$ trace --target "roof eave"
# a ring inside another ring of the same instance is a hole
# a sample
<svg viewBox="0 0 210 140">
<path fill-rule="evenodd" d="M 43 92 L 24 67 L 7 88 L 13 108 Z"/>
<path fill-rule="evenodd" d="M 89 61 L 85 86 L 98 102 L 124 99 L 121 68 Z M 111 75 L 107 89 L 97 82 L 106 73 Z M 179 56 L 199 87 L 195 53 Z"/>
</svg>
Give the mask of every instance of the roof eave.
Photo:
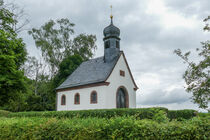
<svg viewBox="0 0 210 140">
<path fill-rule="evenodd" d="M 94 83 L 82 85 L 72 87 L 68 87 L 56 89 L 56 92 L 59 92 L 73 90 L 80 89 L 93 87 L 100 86 L 107 86 L 111 83 L 107 82 L 103 81 L 103 82 Z"/>
</svg>

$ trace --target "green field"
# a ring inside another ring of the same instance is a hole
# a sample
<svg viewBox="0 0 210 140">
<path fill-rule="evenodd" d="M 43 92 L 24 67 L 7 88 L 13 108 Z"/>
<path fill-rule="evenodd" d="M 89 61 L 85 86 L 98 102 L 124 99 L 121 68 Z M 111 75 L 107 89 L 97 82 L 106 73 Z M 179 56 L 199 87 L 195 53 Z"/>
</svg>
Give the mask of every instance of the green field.
<svg viewBox="0 0 210 140">
<path fill-rule="evenodd" d="M 55 112 L 57 111 L 35 112 L 25 112 L 13 113 L 5 111 L 0 111 L 0 139 L 4 140 L 25 139 L 37 139 L 41 140 L 50 139 L 116 139 L 178 139 L 210 139 L 210 115 L 207 113 L 198 113 L 194 110 L 184 110 L 172 111 L 165 108 L 144 108 L 140 109 L 121 109 L 99 110 L 73 111 L 63 111 Z"/>
</svg>

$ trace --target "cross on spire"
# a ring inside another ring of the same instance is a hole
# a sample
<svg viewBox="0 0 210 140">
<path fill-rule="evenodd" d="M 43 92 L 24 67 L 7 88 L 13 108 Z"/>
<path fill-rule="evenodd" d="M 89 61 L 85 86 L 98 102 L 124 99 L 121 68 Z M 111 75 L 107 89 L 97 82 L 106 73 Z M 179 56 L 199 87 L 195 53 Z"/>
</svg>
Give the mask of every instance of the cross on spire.
<svg viewBox="0 0 210 140">
<path fill-rule="evenodd" d="M 113 18 L 112 11 L 112 5 L 110 5 L 111 11 L 110 19 L 111 18 Z"/>
<path fill-rule="evenodd" d="M 112 12 L 112 5 L 110 5 L 111 11 L 111 16 L 110 14 L 111 21 L 111 25 L 113 23 L 112 20 L 113 17 Z"/>
</svg>

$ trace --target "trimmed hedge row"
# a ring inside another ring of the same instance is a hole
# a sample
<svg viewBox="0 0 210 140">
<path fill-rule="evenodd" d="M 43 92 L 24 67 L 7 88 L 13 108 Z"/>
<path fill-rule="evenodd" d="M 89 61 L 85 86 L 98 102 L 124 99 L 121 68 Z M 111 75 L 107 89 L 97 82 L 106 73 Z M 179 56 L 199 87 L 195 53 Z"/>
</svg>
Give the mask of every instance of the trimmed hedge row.
<svg viewBox="0 0 210 140">
<path fill-rule="evenodd" d="M 186 110 L 169 110 L 167 115 L 169 119 L 170 117 L 171 121 L 173 119 L 179 119 L 177 120 L 186 119 L 191 119 L 191 118 L 196 116 L 197 115 L 197 111 L 188 109 L 184 109 Z"/>
<path fill-rule="evenodd" d="M 11 113 L 7 116 L 10 117 L 47 117 L 66 118 L 86 118 L 90 117 L 105 118 L 119 117 L 126 116 L 133 116 L 137 118 L 138 119 L 152 119 L 156 116 L 159 111 L 165 112 L 165 113 L 170 120 L 175 119 L 181 119 L 179 118 L 185 119 L 189 119 L 195 116 L 196 115 L 195 110 L 180 110 L 176 111 L 168 110 L 167 108 L 163 108 L 159 107 L 160 108 L 147 108 L 127 109 L 105 109 L 91 110 L 71 111 L 55 111 L 35 112 L 25 112 Z"/>
<path fill-rule="evenodd" d="M 50 139 L 63 139 L 61 140 L 70 139 L 100 139 L 98 140 L 105 139 L 155 139 L 159 140 L 167 139 L 165 140 L 188 139 L 210 139 L 210 123 L 209 119 L 205 119 L 197 117 L 193 118 L 189 120 L 181 121 L 174 121 L 163 123 L 159 123 L 155 121 L 151 120 L 137 120 L 133 117 L 119 117 L 107 119 L 103 118 L 92 118 L 80 119 L 76 118 L 72 119 L 45 118 L 32 117 L 27 118 L 1 118 L 0 123 L 0 139 L 14 140 L 17 139 L 29 139 L 33 140 Z"/>
<path fill-rule="evenodd" d="M 8 116 L 11 112 L 3 110 L 0 110 L 0 117 L 8 117 Z"/>
<path fill-rule="evenodd" d="M 20 112 L 9 114 L 8 118 L 9 117 L 47 117 L 66 118 L 87 118 L 91 117 L 104 118 L 109 118 L 123 116 L 135 116 L 136 118 L 143 119 L 152 119 L 156 113 L 157 113 L 161 110 L 165 112 L 168 112 L 168 109 L 164 108 L 143 108 L 133 109 L 129 109 L 123 108 L 125 109 L 103 109 L 89 110 L 71 111 L 54 111 L 36 112 Z"/>
</svg>

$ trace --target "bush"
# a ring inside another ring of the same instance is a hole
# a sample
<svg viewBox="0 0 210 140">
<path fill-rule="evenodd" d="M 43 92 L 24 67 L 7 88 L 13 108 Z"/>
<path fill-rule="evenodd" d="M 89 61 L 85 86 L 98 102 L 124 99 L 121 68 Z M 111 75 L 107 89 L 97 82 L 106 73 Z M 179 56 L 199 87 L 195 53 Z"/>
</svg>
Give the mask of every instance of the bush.
<svg viewBox="0 0 210 140">
<path fill-rule="evenodd" d="M 152 119 L 161 122 L 170 120 L 177 119 L 177 120 L 190 119 L 195 116 L 196 116 L 197 112 L 194 110 L 169 110 L 165 108 L 143 108 L 131 109 L 125 108 L 123 109 L 104 109 L 90 110 L 70 111 L 52 111 L 32 112 L 22 112 L 12 113 L 7 116 L 10 117 L 47 117 L 66 118 L 86 118 L 90 117 L 105 118 L 119 117 L 126 116 L 133 116 L 137 119 Z"/>
<path fill-rule="evenodd" d="M 209 118 L 210 120 L 210 113 L 198 113 L 198 116 L 204 118 Z"/>
<path fill-rule="evenodd" d="M 160 112 L 155 113 L 155 114 L 152 119 L 153 120 L 159 122 L 168 122 L 169 120 L 167 116 L 167 113 L 162 110 L 158 111 Z"/>
<path fill-rule="evenodd" d="M 105 118 L 109 118 L 123 116 L 133 116 L 138 119 L 153 119 L 156 113 L 157 113 L 161 110 L 167 113 L 168 110 L 165 108 L 143 108 L 133 109 L 129 109 L 123 108 L 125 109 L 106 109 L 90 110 L 72 111 L 54 111 L 36 112 L 23 112 L 13 113 L 8 116 L 11 117 L 47 117 L 66 118 L 86 118 L 90 117 Z"/>
<path fill-rule="evenodd" d="M 0 117 L 8 117 L 8 116 L 11 112 L 3 110 L 0 110 Z"/>
<path fill-rule="evenodd" d="M 168 115 L 167 115 L 170 120 L 176 119 L 180 120 L 187 119 L 191 119 L 191 118 L 196 116 L 197 115 L 197 111 L 195 110 L 186 109 L 184 110 L 170 110 L 168 111 Z"/>
<path fill-rule="evenodd" d="M 14 140 L 17 139 L 38 139 L 36 140 L 45 139 L 97 139 L 135 139 L 175 139 L 210 139 L 210 132 L 209 134 L 210 126 L 210 121 L 206 119 L 196 117 L 192 119 L 180 122 L 174 121 L 164 123 L 160 123 L 152 120 L 137 120 L 133 117 L 118 117 L 109 119 L 101 118 L 92 118 L 80 119 L 76 118 L 72 119 L 45 118 L 35 117 L 27 118 L 21 117 L 23 118 L 4 118 L 0 120 L 0 139 Z"/>
</svg>

